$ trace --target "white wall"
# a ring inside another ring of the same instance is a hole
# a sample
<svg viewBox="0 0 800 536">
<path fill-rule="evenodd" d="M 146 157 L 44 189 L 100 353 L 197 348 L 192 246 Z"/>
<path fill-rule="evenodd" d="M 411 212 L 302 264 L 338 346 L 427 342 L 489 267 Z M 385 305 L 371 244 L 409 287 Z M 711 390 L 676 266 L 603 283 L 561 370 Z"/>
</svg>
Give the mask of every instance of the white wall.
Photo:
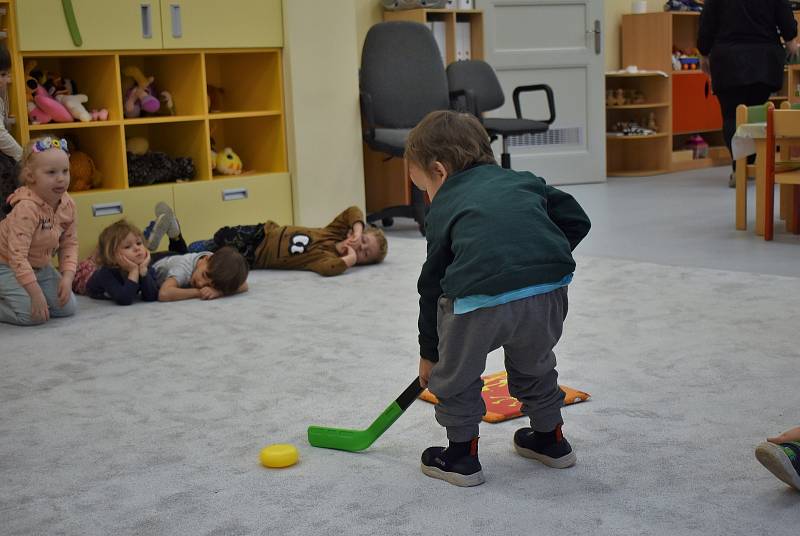
<svg viewBox="0 0 800 536">
<path fill-rule="evenodd" d="M 363 159 L 361 145 L 361 131 L 358 98 L 358 42 L 355 5 L 356 0 L 321 1 L 317 0 L 283 0 L 285 40 L 284 47 L 288 154 L 293 189 L 294 223 L 298 225 L 319 226 L 329 223 L 338 212 L 351 205 L 364 206 Z"/>
</svg>

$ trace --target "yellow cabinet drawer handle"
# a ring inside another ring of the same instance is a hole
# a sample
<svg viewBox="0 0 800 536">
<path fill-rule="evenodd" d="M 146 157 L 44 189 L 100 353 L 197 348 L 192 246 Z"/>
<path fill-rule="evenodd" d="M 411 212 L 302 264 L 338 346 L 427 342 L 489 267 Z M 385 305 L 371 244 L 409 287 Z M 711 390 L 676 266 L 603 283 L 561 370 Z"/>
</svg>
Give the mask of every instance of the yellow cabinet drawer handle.
<svg viewBox="0 0 800 536">
<path fill-rule="evenodd" d="M 122 214 L 123 212 L 123 206 L 122 202 L 112 202 L 108 203 L 98 203 L 92 205 L 92 213 L 94 217 L 101 217 Z"/>
<path fill-rule="evenodd" d="M 222 191 L 222 201 L 231 201 L 247 199 L 248 197 L 248 192 L 246 188 L 234 188 L 230 189 L 226 189 Z"/>
</svg>

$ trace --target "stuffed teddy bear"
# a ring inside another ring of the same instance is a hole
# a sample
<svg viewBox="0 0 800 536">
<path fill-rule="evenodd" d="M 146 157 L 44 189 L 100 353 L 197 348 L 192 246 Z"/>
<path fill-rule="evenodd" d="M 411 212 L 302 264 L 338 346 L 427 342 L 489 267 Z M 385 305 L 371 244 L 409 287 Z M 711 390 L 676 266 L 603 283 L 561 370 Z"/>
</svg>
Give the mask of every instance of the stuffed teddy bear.
<svg viewBox="0 0 800 536">
<path fill-rule="evenodd" d="M 69 159 L 70 165 L 70 184 L 69 191 L 80 191 L 92 189 L 101 186 L 102 178 L 93 161 L 87 153 L 75 150 L 70 153 Z"/>
</svg>

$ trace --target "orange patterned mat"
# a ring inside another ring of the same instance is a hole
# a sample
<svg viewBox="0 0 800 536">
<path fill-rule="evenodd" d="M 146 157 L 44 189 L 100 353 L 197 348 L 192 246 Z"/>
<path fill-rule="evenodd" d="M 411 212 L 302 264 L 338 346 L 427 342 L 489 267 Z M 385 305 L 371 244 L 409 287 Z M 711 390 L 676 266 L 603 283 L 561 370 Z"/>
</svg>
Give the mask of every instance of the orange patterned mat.
<svg viewBox="0 0 800 536">
<path fill-rule="evenodd" d="M 509 394 L 507 383 L 507 371 L 503 371 L 483 376 L 484 384 L 482 394 L 486 407 L 486 413 L 483 420 L 487 422 L 495 423 L 523 416 L 520 410 L 521 403 Z M 565 394 L 564 404 L 569 405 L 578 403 L 588 400 L 592 395 L 566 386 L 560 385 Z M 436 397 L 427 389 L 420 395 L 420 399 L 434 404 L 438 403 Z"/>
</svg>

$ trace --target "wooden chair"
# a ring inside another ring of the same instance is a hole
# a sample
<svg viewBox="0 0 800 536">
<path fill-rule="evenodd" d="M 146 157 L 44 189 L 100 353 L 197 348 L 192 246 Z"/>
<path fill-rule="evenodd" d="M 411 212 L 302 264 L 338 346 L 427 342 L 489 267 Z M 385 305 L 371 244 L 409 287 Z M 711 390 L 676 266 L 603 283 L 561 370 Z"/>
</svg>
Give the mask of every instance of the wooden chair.
<svg viewBox="0 0 800 536">
<path fill-rule="evenodd" d="M 747 226 L 747 179 L 755 177 L 757 167 L 753 164 L 748 164 L 747 157 L 736 160 L 735 184 L 736 206 L 735 220 L 737 230 L 746 230 Z M 753 123 L 766 122 L 766 116 L 767 104 L 755 106 L 738 105 L 736 113 L 736 123 L 737 127 L 745 123 Z"/>
<path fill-rule="evenodd" d="M 800 109 L 787 109 L 775 110 L 771 102 L 767 107 L 766 167 L 765 189 L 764 239 L 768 241 L 773 239 L 774 231 L 774 184 L 780 184 L 782 197 L 786 198 L 785 203 L 785 216 L 787 231 L 800 235 L 800 170 L 794 169 L 788 170 L 780 169 L 776 162 L 776 148 L 777 140 L 781 139 L 782 152 L 788 151 L 792 142 L 800 144 Z"/>
</svg>

